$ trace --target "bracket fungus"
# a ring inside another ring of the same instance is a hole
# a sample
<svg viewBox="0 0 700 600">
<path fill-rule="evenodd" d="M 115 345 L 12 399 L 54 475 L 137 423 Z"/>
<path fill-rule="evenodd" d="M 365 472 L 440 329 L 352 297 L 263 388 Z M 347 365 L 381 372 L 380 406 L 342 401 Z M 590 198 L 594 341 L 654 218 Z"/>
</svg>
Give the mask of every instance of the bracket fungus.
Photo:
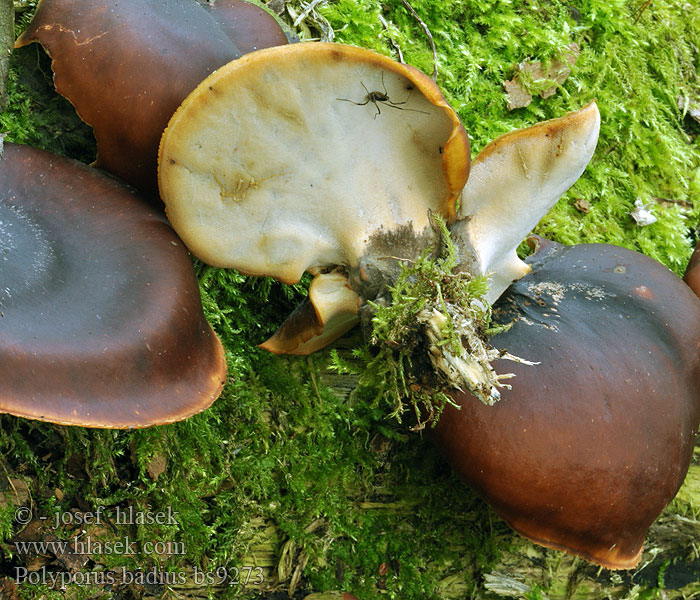
<svg viewBox="0 0 700 600">
<path fill-rule="evenodd" d="M 464 393 L 452 393 L 456 406 L 447 405 L 432 436 L 462 478 L 472 485 L 515 530 L 540 544 L 572 553 L 609 568 L 631 568 L 639 562 L 645 535 L 653 521 L 676 494 L 687 472 L 700 419 L 700 355 L 687 349 L 700 346 L 700 304 L 689 288 L 670 270 L 642 254 L 609 245 L 589 244 L 568 247 L 539 239 L 522 276 L 504 291 L 497 272 L 492 277 L 493 315 L 496 323 L 511 326 L 489 339 L 497 349 L 536 360 L 537 366 L 508 365 L 515 377 L 499 403 L 487 408 Z M 557 195 L 553 182 L 567 188 L 581 172 L 571 161 L 540 160 L 532 145 L 552 143 L 552 121 L 502 136 L 485 148 L 473 162 L 471 174 L 463 195 L 463 210 L 477 216 L 466 224 L 473 229 L 468 236 L 492 235 L 493 245 L 477 239 L 471 246 L 491 252 L 502 240 L 496 220 L 489 221 L 496 230 L 478 226 L 505 204 L 516 212 L 519 196 L 526 205 L 553 203 Z M 504 261 L 491 259 L 491 264 L 504 265 L 515 275 L 518 263 L 504 255 Z M 452 230 L 457 243 L 464 237 L 458 220 Z M 587 146 L 574 144 L 570 151 L 590 155 Z M 581 126 L 572 120 L 565 124 L 567 129 Z M 502 236 L 520 236 L 505 229 Z"/>
<path fill-rule="evenodd" d="M 456 231 L 465 270 L 479 276 L 494 273 L 489 301 L 528 270 L 514 252 L 521 239 L 584 169 L 594 149 L 598 130 L 598 111 L 593 103 L 577 113 L 541 126 L 542 134 L 520 133 L 517 144 L 533 155 L 533 177 L 526 187 L 509 190 L 497 206 L 481 202 L 482 188 L 492 184 L 494 176 L 477 167 L 474 190 L 463 197 L 458 215 L 458 201 L 469 175 L 469 143 L 462 124 L 433 81 L 415 69 L 369 51 L 349 46 L 314 43 L 266 49 L 233 61 L 202 82 L 174 114 L 161 142 L 159 176 L 161 193 L 171 223 L 191 251 L 207 263 L 294 283 L 307 271 L 316 276 L 309 299 L 262 347 L 275 352 L 307 354 L 332 341 L 362 319 L 371 320 L 372 303 L 385 302 L 402 266 L 426 254 L 439 255 L 442 237 L 432 218 L 435 214 Z M 486 363 L 453 356 L 438 362 L 445 374 L 490 402 L 498 398 L 497 377 Z M 517 151 L 496 144 L 489 149 L 496 160 L 510 168 L 521 159 Z M 512 212 L 526 203 L 528 216 L 513 218 Z M 433 311 L 425 310 L 426 329 L 431 327 Z M 540 197 L 533 194 L 539 185 L 548 191 Z M 542 176 L 534 167 L 551 166 Z"/>
<path fill-rule="evenodd" d="M 594 244 L 563 246 L 542 240 L 528 261 L 533 271 L 512 285 L 493 307 L 496 321 L 513 325 L 490 340 L 499 348 L 539 359 L 537 367 L 512 366 L 516 377 L 499 404 L 487 408 L 465 395 L 453 395 L 460 409 L 447 406 L 433 433 L 436 441 L 459 474 L 476 489 L 515 530 L 541 544 L 577 554 L 608 568 L 631 568 L 637 564 L 648 527 L 677 492 L 687 472 L 700 419 L 700 356 L 691 350 L 700 344 L 700 302 L 676 275 L 657 262 L 641 254 L 610 245 Z"/>
<path fill-rule="evenodd" d="M 41 0 L 30 26 L 17 40 L 17 47 L 39 41 L 51 57 L 56 90 L 73 104 L 81 118 L 94 129 L 98 150 L 95 166 L 114 173 L 127 182 L 157 198 L 156 162 L 159 140 L 170 117 L 189 92 L 203 79 L 219 67 L 249 51 L 259 48 L 288 43 L 284 31 L 272 16 L 261 8 L 241 0 L 219 0 L 212 2 L 193 0 Z"/>
<path fill-rule="evenodd" d="M 263 346 L 271 351 L 304 354 L 317 350 L 372 314 L 372 307 L 391 300 L 391 289 L 403 264 L 440 253 L 441 235 L 431 215 L 439 215 L 459 254 L 456 271 L 489 279 L 486 301 L 503 324 L 513 322 L 512 328 L 495 336 L 488 362 L 515 353 L 540 364 L 512 367 L 517 376 L 500 403 L 497 378 L 468 354 L 449 357 L 443 337 L 444 303 L 435 303 L 424 332 L 435 367 L 453 384 L 452 371 L 461 373 L 451 394 L 461 410 L 447 406 L 435 429 L 435 439 L 457 469 L 515 529 L 538 543 L 568 551 L 608 567 L 623 568 L 636 564 L 647 527 L 676 492 L 686 471 L 699 418 L 700 357 L 686 351 L 700 344 L 700 303 L 676 276 L 649 258 L 616 247 L 595 245 L 565 248 L 543 242 L 539 251 L 525 263 L 515 253 L 520 242 L 584 170 L 596 147 L 600 118 L 594 102 L 566 116 L 502 136 L 487 146 L 469 167 L 469 145 L 463 127 L 432 81 L 415 70 L 364 50 L 331 44 L 301 44 L 259 51 L 228 64 L 200 84 L 173 116 L 160 147 L 159 184 L 169 219 L 190 250 L 206 262 L 292 283 L 306 271 L 314 275 L 308 298 Z"/>
<path fill-rule="evenodd" d="M 370 51 L 343 45 L 314 43 L 273 48 L 252 53 L 223 67 L 199 85 L 175 113 L 161 141 L 159 176 L 161 193 L 170 221 L 191 251 L 209 264 L 236 268 L 248 274 L 273 276 L 286 283 L 296 283 L 306 270 L 315 275 L 309 300 L 264 346 L 271 351 L 307 354 L 337 338 L 359 321 L 360 298 L 375 298 L 384 290 L 387 274 L 398 269 L 398 257 L 414 258 L 435 243 L 438 237 L 429 217 L 431 212 L 453 221 L 456 201 L 469 173 L 469 148 L 467 134 L 433 82 L 421 72 Z M 367 90 L 382 90 L 382 97 Z"/>
<path fill-rule="evenodd" d="M 70 425 L 122 428 L 164 424 L 188 417 L 207 408 L 222 390 L 226 368 L 222 346 L 203 315 L 198 287 L 189 255 L 162 215 L 147 206 L 133 191 L 88 166 L 30 147 L 6 144 L 0 164 L 0 179 L 3 187 L 0 196 L 0 411 L 19 416 Z"/>
</svg>

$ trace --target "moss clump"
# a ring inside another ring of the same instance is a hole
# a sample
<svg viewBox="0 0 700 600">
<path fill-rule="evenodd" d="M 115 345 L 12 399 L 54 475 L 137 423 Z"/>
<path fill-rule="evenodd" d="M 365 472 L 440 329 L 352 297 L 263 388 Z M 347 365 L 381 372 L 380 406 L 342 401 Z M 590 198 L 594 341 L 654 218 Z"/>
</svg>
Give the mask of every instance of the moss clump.
<svg viewBox="0 0 700 600">
<path fill-rule="evenodd" d="M 417 422 L 413 429 L 422 429 L 426 424 L 436 422 L 446 404 L 454 404 L 449 395 L 449 391 L 466 389 L 486 404 L 492 404 L 500 398 L 498 387 L 507 387 L 500 381 L 510 375 L 496 375 L 490 362 L 497 358 L 516 358 L 492 348 L 487 340 L 490 330 L 491 310 L 485 299 L 487 279 L 459 270 L 458 250 L 444 221 L 433 215 L 433 223 L 440 236 L 440 255 L 434 259 L 429 250 L 416 260 L 403 260 L 398 278 L 391 288 L 388 301 L 370 302 L 372 317 L 369 344 L 354 351 L 354 356 L 363 365 L 359 369 L 341 359 L 337 352 L 333 353 L 334 362 L 332 366 L 336 371 L 357 374 L 359 387 L 374 391 L 376 404 L 389 407 L 390 417 L 400 420 L 407 408 L 411 410 Z"/>
</svg>

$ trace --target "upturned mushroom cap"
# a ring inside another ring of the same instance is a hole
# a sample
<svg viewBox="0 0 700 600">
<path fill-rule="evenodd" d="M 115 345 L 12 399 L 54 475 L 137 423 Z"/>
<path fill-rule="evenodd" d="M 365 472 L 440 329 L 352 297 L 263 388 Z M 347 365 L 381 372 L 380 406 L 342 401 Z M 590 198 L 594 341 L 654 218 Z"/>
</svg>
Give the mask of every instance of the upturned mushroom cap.
<svg viewBox="0 0 700 600">
<path fill-rule="evenodd" d="M 458 219 L 451 229 L 454 238 L 460 243 L 464 262 L 459 268 L 478 275 L 489 275 L 488 302 L 493 303 L 511 283 L 528 273 L 529 267 L 516 255 L 516 249 L 525 237 L 556 202 L 579 178 L 593 155 L 597 143 L 600 125 L 600 116 L 596 104 L 592 102 L 581 109 L 565 116 L 502 135 L 484 148 L 472 163 L 469 180 L 463 191 Z"/>
<path fill-rule="evenodd" d="M 268 49 L 250 54 L 223 67 L 200 84 L 175 113 L 161 141 L 159 181 L 170 222 L 193 253 L 211 265 L 236 268 L 244 273 L 273 276 L 286 283 L 297 283 L 304 271 L 336 265 L 357 266 L 379 232 L 388 234 L 408 225 L 417 236 L 429 227 L 429 210 L 453 220 L 456 200 L 468 176 L 467 139 L 459 121 L 429 77 L 368 50 L 336 44 L 306 43 Z M 396 105 L 365 100 L 371 93 L 385 93 Z"/>
<path fill-rule="evenodd" d="M 135 193 L 90 167 L 32 148 L 6 144 L 0 169 L 0 411 L 24 417 L 72 425 L 123 428 L 167 423 L 186 418 L 208 407 L 221 392 L 226 369 L 223 348 L 203 316 L 199 292 L 192 265 L 185 248 L 160 214 L 147 206 Z"/>
<path fill-rule="evenodd" d="M 361 298 L 349 286 L 347 277 L 342 273 L 335 271 L 330 273 L 317 275 L 310 285 L 308 298 L 294 310 L 275 334 L 259 347 L 277 354 L 285 354 L 308 355 L 322 348 L 348 331 L 357 324 Z"/>
<path fill-rule="evenodd" d="M 647 529 L 678 490 L 687 471 L 700 418 L 700 353 L 693 351 L 700 343 L 700 303 L 687 286 L 665 267 L 643 255 L 612 246 L 595 244 L 567 247 L 546 242 L 528 261 L 533 271 L 512 285 L 493 307 L 497 323 L 513 323 L 512 328 L 491 338 L 495 346 L 541 362 L 534 367 L 507 364 L 516 375 L 501 401 L 490 408 L 466 394 L 455 394 L 460 410 L 448 406 L 435 428 L 435 439 L 455 468 L 515 530 L 540 544 L 576 554 L 608 568 L 631 568 L 638 563 Z"/>
<path fill-rule="evenodd" d="M 456 203 L 469 171 L 469 143 L 462 125 L 433 82 L 417 70 L 367 50 L 336 44 L 312 43 L 273 48 L 252 53 L 225 66 L 201 83 L 175 113 L 161 141 L 159 176 L 161 193 L 170 222 L 191 251 L 208 264 L 235 268 L 248 274 L 273 276 L 286 283 L 296 283 L 306 270 L 316 274 L 337 266 L 344 266 L 350 287 L 364 298 L 372 298 L 382 286 L 382 273 L 396 267 L 397 258 L 415 258 L 437 241 L 430 219 L 431 211 L 450 222 L 455 218 Z M 345 314 L 344 299 L 337 311 Z"/>
<path fill-rule="evenodd" d="M 209 74 L 245 51 L 237 46 L 238 35 L 243 46 L 287 43 L 284 33 L 273 17 L 256 7 L 252 10 L 246 3 L 223 0 L 210 4 L 187 0 L 42 0 L 29 27 L 17 40 L 17 47 L 39 41 L 51 56 L 56 90 L 72 103 L 83 120 L 93 127 L 98 147 L 96 166 L 109 171 L 142 190 L 157 196 L 156 176 L 158 143 L 170 117 L 185 97 Z M 255 27 L 258 33 L 249 32 L 248 27 Z"/>
</svg>

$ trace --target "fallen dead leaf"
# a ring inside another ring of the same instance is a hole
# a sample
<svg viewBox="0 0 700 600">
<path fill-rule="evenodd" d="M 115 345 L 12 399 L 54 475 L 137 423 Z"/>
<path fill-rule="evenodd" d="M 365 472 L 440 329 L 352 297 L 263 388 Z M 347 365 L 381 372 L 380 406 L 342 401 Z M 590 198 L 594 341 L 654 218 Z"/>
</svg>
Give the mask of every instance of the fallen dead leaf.
<svg viewBox="0 0 700 600">
<path fill-rule="evenodd" d="M 584 213 L 585 214 L 589 212 L 590 210 L 590 206 L 591 206 L 589 202 L 582 198 L 578 198 L 574 203 L 574 207 L 580 212 Z"/>
<path fill-rule="evenodd" d="M 147 467 L 147 471 L 149 475 L 154 481 L 166 470 L 167 464 L 167 457 L 162 453 L 157 453 L 152 457 L 148 463 Z"/>
<path fill-rule="evenodd" d="M 646 226 L 654 223 L 658 220 L 651 211 L 652 203 L 645 204 L 639 196 L 635 202 L 635 208 L 629 213 L 638 226 Z"/>
<path fill-rule="evenodd" d="M 19 594 L 17 590 L 17 583 L 13 580 L 9 578 L 3 578 L 0 582 L 0 597 L 4 600 L 20 600 Z"/>
<path fill-rule="evenodd" d="M 508 102 L 507 106 L 510 111 L 528 106 L 532 100 L 532 95 L 525 91 L 521 85 L 517 80 L 517 76 L 512 79 L 503 83 L 503 85 L 507 95 Z"/>
<path fill-rule="evenodd" d="M 554 59 L 546 70 L 540 61 L 523 61 L 516 67 L 513 79 L 502 83 L 507 95 L 509 111 L 525 107 L 530 104 L 533 98 L 527 88 L 530 83 L 552 82 L 552 85 L 538 93 L 544 99 L 553 95 L 559 86 L 568 78 L 580 52 L 579 44 L 571 43 L 562 53 L 562 59 Z"/>
</svg>

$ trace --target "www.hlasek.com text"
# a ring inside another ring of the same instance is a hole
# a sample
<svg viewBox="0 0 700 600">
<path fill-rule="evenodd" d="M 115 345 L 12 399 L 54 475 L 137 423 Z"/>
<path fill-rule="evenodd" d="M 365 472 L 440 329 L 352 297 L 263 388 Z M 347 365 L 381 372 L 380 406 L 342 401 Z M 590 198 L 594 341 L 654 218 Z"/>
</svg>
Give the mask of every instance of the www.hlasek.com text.
<svg viewBox="0 0 700 600">
<path fill-rule="evenodd" d="M 32 554 L 62 556 L 66 554 L 72 554 L 89 556 L 104 555 L 122 555 L 127 556 L 142 555 L 186 555 L 186 550 L 184 542 L 168 541 L 155 541 L 147 540 L 139 544 L 127 536 L 117 540 L 103 540 L 95 539 L 91 536 L 81 534 L 67 540 L 15 541 L 14 544 L 16 553 L 20 555 Z"/>
</svg>

